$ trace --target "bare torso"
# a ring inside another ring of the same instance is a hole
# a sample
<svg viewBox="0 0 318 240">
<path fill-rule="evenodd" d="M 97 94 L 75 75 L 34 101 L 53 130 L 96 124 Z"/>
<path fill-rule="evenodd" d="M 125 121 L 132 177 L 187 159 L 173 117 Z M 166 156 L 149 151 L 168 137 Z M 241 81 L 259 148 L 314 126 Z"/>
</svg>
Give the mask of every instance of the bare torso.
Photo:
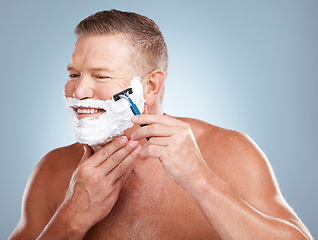
<svg viewBox="0 0 318 240">
<path fill-rule="evenodd" d="M 87 233 L 84 239 L 219 239 L 216 233 L 203 214 L 192 196 L 169 178 L 166 174 L 159 160 L 155 159 L 148 159 L 144 160 L 138 160 L 134 169 L 120 193 L 118 200 L 109 215 L 104 219 L 92 227 Z M 76 144 L 69 147 L 70 149 L 68 156 L 67 160 L 70 164 L 60 176 L 59 186 L 60 190 L 53 191 L 58 194 L 50 207 L 52 215 L 63 201 L 68 185 L 71 175 L 80 160 L 82 152 L 82 145 Z M 195 136 L 199 138 L 200 133 L 203 129 L 192 126 Z M 204 145 L 200 149 L 204 154 Z M 200 141 L 197 142 L 200 148 Z"/>
<path fill-rule="evenodd" d="M 220 128 L 195 119 L 177 118 L 190 125 L 201 155 L 208 167 L 214 182 L 208 182 L 207 187 L 200 188 L 200 184 L 187 191 L 182 188 L 168 177 L 169 173 L 164 163 L 155 158 L 139 159 L 121 190 L 118 198 L 109 213 L 106 203 L 95 198 L 97 204 L 102 203 L 102 208 L 89 208 L 91 214 L 78 215 L 77 212 L 84 212 L 88 201 L 83 201 L 76 213 L 67 210 L 68 195 L 73 189 L 74 180 L 87 160 L 95 159 L 83 157 L 83 162 L 79 164 L 83 156 L 83 145 L 77 143 L 69 146 L 57 149 L 47 154 L 39 163 L 32 173 L 27 186 L 22 207 L 22 216 L 10 239 L 34 239 L 41 234 L 39 239 L 54 239 L 59 233 L 63 239 L 75 234 L 78 239 L 185 239 L 220 239 L 216 231 L 224 236 L 240 236 L 244 233 L 244 238 L 254 236 L 253 239 L 277 239 L 305 239 L 305 232 L 310 240 L 310 233 L 302 223 L 292 211 L 281 195 L 269 164 L 264 155 L 252 141 L 244 135 L 237 132 Z M 174 160 L 178 159 L 178 170 L 187 163 L 187 148 L 183 151 L 173 153 Z M 100 191 L 103 197 L 105 193 L 102 184 L 94 186 L 100 180 L 90 173 L 89 180 L 94 180 L 91 189 Z M 207 178 L 201 175 L 191 175 L 189 170 L 186 176 L 192 176 L 204 182 Z M 91 222 L 96 222 L 94 217 L 99 214 L 106 217 L 93 226 Z M 193 199 L 197 196 L 190 191 L 199 190 L 201 198 Z M 88 216 L 83 223 L 82 219 L 73 219 L 74 216 Z M 101 214 L 100 209 L 106 209 L 107 213 Z M 79 196 L 86 196 L 82 190 Z M 244 214 L 246 222 L 241 221 Z M 179 144 L 179 151 L 184 146 Z M 86 225 L 92 227 L 87 231 Z M 184 158 L 184 164 L 179 164 Z M 304 232 L 299 232 L 295 226 Z M 177 141 L 182 138 L 173 138 Z M 289 230 L 283 231 L 284 227 Z M 62 204 L 65 199 L 66 204 Z"/>
<path fill-rule="evenodd" d="M 124 187 L 121 191 L 119 199 L 109 215 L 103 220 L 94 226 L 88 233 L 85 239 L 211 239 L 213 235 L 211 226 L 201 212 L 196 203 L 189 194 L 168 178 L 157 159 L 149 159 L 142 163 L 136 167 Z"/>
</svg>

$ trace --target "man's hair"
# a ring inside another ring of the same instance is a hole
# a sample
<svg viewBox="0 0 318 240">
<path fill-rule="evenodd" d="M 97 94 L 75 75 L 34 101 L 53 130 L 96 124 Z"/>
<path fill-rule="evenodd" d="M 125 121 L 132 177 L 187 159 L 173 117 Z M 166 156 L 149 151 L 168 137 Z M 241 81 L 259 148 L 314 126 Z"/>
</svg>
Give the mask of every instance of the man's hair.
<svg viewBox="0 0 318 240">
<path fill-rule="evenodd" d="M 131 12 L 124 12 L 113 9 L 109 11 L 100 11 L 86 18 L 79 23 L 75 29 L 75 34 L 79 37 L 92 35 L 113 34 L 122 34 L 127 39 L 129 44 L 132 46 L 133 54 L 132 59 L 136 69 L 142 72 L 139 74 L 146 74 L 156 69 L 162 69 L 167 75 L 168 59 L 167 47 L 162 34 L 159 28 L 154 21 L 144 16 Z"/>
</svg>

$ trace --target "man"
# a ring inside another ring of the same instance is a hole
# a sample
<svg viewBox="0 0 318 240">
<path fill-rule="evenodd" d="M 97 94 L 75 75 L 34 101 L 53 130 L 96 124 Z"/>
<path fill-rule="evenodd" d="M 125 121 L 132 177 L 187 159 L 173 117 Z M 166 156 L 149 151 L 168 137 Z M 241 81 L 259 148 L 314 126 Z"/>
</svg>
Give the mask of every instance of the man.
<svg viewBox="0 0 318 240">
<path fill-rule="evenodd" d="M 124 134 L 110 134 L 104 137 L 104 142 L 92 143 L 91 136 L 79 143 L 52 151 L 41 160 L 30 177 L 23 201 L 21 219 L 9 239 L 245 239 L 312 239 L 309 232 L 281 195 L 276 181 L 268 161 L 260 149 L 247 137 L 240 133 L 220 128 L 198 120 L 172 117 L 163 113 L 162 100 L 167 69 L 167 49 L 162 35 L 157 25 L 152 20 L 140 15 L 113 10 L 99 12 L 83 20 L 77 27 L 75 31 L 78 37 L 68 69 L 69 79 L 65 86 L 65 97 L 70 101 L 77 101 L 77 104 L 69 104 L 76 121 L 87 120 L 94 124 L 113 110 L 87 104 L 98 100 L 100 104 L 115 104 L 111 99 L 117 93 L 136 83 L 142 89 L 141 93 L 143 114 L 130 118 L 134 125 L 125 129 Z M 137 82 L 134 77 L 140 77 Z"/>
</svg>

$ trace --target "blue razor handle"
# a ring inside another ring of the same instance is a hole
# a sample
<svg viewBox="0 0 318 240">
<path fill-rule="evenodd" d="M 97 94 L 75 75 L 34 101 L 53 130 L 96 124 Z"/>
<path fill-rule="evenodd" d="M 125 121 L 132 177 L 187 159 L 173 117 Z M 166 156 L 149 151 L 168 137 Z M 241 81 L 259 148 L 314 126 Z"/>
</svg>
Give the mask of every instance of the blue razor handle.
<svg viewBox="0 0 318 240">
<path fill-rule="evenodd" d="M 134 115 L 141 115 L 140 111 L 139 110 L 132 100 L 128 97 L 129 103 L 130 103 L 130 107 Z M 139 126 L 143 127 L 147 125 L 146 124 L 142 124 Z M 146 139 L 149 140 L 149 137 Z"/>
<path fill-rule="evenodd" d="M 130 107 L 134 115 L 141 115 L 141 114 L 138 108 L 137 107 L 129 97 L 128 98 L 128 99 L 130 103 Z"/>
</svg>

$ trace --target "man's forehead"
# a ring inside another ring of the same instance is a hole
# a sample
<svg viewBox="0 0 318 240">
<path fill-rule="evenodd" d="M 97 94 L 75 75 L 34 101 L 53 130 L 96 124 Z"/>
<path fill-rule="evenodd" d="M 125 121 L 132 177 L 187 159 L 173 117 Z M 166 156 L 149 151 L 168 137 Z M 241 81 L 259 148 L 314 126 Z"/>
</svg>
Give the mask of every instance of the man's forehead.
<svg viewBox="0 0 318 240">
<path fill-rule="evenodd" d="M 74 53 L 76 52 L 80 52 L 87 51 L 94 54 L 98 55 L 104 55 L 106 52 L 109 53 L 126 55 L 131 52 L 131 47 L 125 39 L 119 34 L 105 34 L 101 35 L 93 35 L 81 37 L 78 38 L 76 44 L 75 43 Z"/>
<path fill-rule="evenodd" d="M 113 66 L 124 63 L 129 64 L 131 63 L 131 47 L 118 35 L 98 35 L 81 37 L 77 40 L 68 69 L 74 68 L 79 64 L 92 65 L 89 67 L 99 69 L 104 69 L 106 64 L 110 69 Z"/>
</svg>

